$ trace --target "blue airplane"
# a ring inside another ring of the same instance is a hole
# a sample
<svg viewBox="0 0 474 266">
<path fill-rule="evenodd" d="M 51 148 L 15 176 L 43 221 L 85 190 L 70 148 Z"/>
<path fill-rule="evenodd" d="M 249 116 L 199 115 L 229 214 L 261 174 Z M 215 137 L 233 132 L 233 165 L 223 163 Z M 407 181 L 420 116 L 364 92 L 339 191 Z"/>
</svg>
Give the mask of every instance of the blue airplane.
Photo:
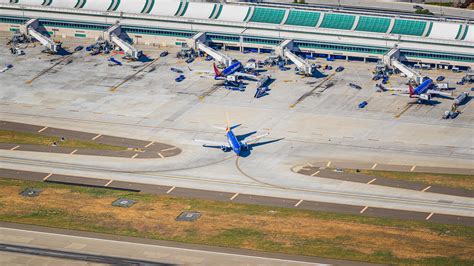
<svg viewBox="0 0 474 266">
<path fill-rule="evenodd" d="M 243 140 L 247 137 L 257 132 L 254 132 L 243 135 L 237 136 L 231 131 L 239 125 L 231 126 L 229 124 L 228 115 L 227 118 L 227 127 L 225 128 L 216 127 L 216 128 L 225 130 L 227 142 L 220 142 L 204 140 L 194 139 L 194 141 L 202 143 L 204 147 L 216 148 L 220 148 L 223 152 L 228 152 L 232 150 L 237 156 L 241 155 L 241 151 L 249 149 L 250 145 L 257 145 L 255 144 L 249 144 L 256 141 L 268 135 L 268 132 L 264 134 L 257 136 L 247 140 Z"/>
<path fill-rule="evenodd" d="M 241 77 L 254 78 L 257 76 L 241 72 L 237 72 L 244 67 L 243 66 L 240 62 L 237 61 L 232 64 L 221 71 L 220 72 L 215 63 L 213 64 L 214 74 L 215 74 L 214 79 L 219 80 L 225 79 L 229 81 L 229 77 L 234 77 L 234 82 L 236 77 Z"/>
<path fill-rule="evenodd" d="M 440 90 L 433 89 L 435 86 L 432 79 L 426 79 L 418 86 L 414 89 L 413 88 L 410 83 L 409 88 L 409 94 L 410 98 L 418 98 L 420 102 L 421 101 L 430 101 L 433 95 L 441 96 L 445 97 L 452 98 L 452 94 L 439 91 Z"/>
</svg>

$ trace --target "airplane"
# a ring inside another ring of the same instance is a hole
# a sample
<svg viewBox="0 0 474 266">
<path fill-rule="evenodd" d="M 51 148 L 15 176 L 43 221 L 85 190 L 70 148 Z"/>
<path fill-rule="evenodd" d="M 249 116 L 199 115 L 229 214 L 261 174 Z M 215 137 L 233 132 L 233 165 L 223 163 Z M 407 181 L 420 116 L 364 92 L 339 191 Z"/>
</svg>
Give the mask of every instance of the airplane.
<svg viewBox="0 0 474 266">
<path fill-rule="evenodd" d="M 109 65 L 109 66 L 113 66 L 117 65 L 118 66 L 122 66 L 122 63 L 115 59 L 116 58 L 110 57 L 108 61 L 110 62 Z"/>
<path fill-rule="evenodd" d="M 425 79 L 420 85 L 415 88 L 414 89 L 410 82 L 408 89 L 404 88 L 384 88 L 385 91 L 398 91 L 402 93 L 403 94 L 408 94 L 410 98 L 418 98 L 418 102 L 422 103 L 431 101 L 432 97 L 434 96 L 438 96 L 443 97 L 452 98 L 452 93 L 448 93 L 440 91 L 436 89 L 432 89 L 435 85 L 432 79 Z"/>
<path fill-rule="evenodd" d="M 232 130 L 240 125 L 235 125 L 231 127 L 229 123 L 228 115 L 226 113 L 227 123 L 227 127 L 225 128 L 216 127 L 216 128 L 225 130 L 227 142 L 221 142 L 205 140 L 193 139 L 197 142 L 203 143 L 203 147 L 218 148 L 225 152 L 233 151 L 237 156 L 241 155 L 242 151 L 247 150 L 250 146 L 256 144 L 251 144 L 249 143 L 254 142 L 268 135 L 268 132 L 264 134 L 257 136 L 247 140 L 243 139 L 256 132 L 239 136 L 235 135 Z"/>
<path fill-rule="evenodd" d="M 237 61 L 236 61 L 221 71 L 218 69 L 215 63 L 213 63 L 213 72 L 206 70 L 194 70 L 189 67 L 188 67 L 190 71 L 194 71 L 207 73 L 215 75 L 212 77 L 216 80 L 224 80 L 234 82 L 238 81 L 241 78 L 246 78 L 253 79 L 257 77 L 254 75 L 241 72 L 238 71 L 243 68 L 243 64 Z"/>
</svg>

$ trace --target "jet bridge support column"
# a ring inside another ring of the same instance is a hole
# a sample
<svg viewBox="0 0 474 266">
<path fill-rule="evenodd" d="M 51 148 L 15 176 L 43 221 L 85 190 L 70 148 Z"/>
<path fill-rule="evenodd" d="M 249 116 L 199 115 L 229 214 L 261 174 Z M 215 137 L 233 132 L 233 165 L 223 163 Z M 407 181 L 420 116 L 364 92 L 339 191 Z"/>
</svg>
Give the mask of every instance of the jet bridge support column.
<svg viewBox="0 0 474 266">
<path fill-rule="evenodd" d="M 122 33 L 121 26 L 118 22 L 116 24 L 112 26 L 105 32 L 105 36 L 106 40 L 112 43 L 113 43 L 119 47 L 129 56 L 136 60 L 138 60 L 142 55 L 142 51 L 137 49 L 127 42 L 121 38 Z"/>
<path fill-rule="evenodd" d="M 302 71 L 304 75 L 311 76 L 313 73 L 313 69 L 310 63 L 307 62 L 292 52 L 295 48 L 293 42 L 293 40 L 284 40 L 276 49 L 276 51 L 277 55 L 290 60 Z"/>
<path fill-rule="evenodd" d="M 206 45 L 207 42 L 207 38 L 205 33 L 204 32 L 200 32 L 193 36 L 193 37 L 190 41 L 192 42 L 191 45 L 195 50 L 199 50 L 207 54 L 212 57 L 218 62 L 221 64 L 225 65 L 227 67 L 231 65 L 233 60 L 233 58 L 229 57 L 229 56 Z"/>
<path fill-rule="evenodd" d="M 37 40 L 44 46 L 51 51 L 51 52 L 56 53 L 60 50 L 61 46 L 61 43 L 57 43 L 55 42 L 49 37 L 42 34 L 38 31 L 40 25 L 38 19 L 29 19 L 25 24 L 21 25 L 20 26 L 20 32 L 25 35 L 28 36 L 32 37 Z"/>
</svg>

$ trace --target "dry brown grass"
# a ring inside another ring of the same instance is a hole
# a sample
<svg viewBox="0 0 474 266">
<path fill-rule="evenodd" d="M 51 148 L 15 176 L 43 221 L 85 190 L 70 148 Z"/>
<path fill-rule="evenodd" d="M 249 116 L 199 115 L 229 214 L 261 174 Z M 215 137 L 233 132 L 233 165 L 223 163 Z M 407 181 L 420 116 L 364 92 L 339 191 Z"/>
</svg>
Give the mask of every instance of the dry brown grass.
<svg viewBox="0 0 474 266">
<path fill-rule="evenodd" d="M 366 258 L 370 261 L 387 263 L 393 260 L 404 263 L 428 258 L 439 257 L 445 258 L 452 257 L 458 260 L 472 261 L 474 252 L 474 239 L 473 235 L 451 234 L 441 234 L 437 227 L 423 226 L 409 222 L 404 225 L 402 221 L 393 226 L 366 222 L 355 219 L 328 219 L 323 215 L 313 212 L 281 209 L 265 207 L 250 210 L 245 214 L 247 205 L 243 205 L 208 201 L 196 201 L 170 197 L 146 196 L 130 208 L 112 207 L 111 203 L 119 196 L 123 196 L 127 192 L 120 192 L 116 195 L 93 196 L 80 190 L 72 193 L 67 187 L 46 188 L 37 198 L 23 198 L 18 194 L 23 188 L 17 185 L 0 186 L 0 198 L 3 205 L 0 209 L 1 220 L 75 229 L 100 231 L 108 228 L 117 233 L 214 245 L 218 245 L 257 250 L 279 251 L 297 254 L 334 257 L 341 249 L 349 253 L 342 258 L 357 259 Z M 199 210 L 203 215 L 200 220 L 193 222 L 176 222 L 175 217 L 184 210 Z M 388 251 L 391 255 L 386 257 L 374 255 L 381 251 Z M 457 231 L 456 227 L 446 225 L 451 231 Z M 130 197 L 140 197 L 140 194 L 129 194 Z"/>
</svg>

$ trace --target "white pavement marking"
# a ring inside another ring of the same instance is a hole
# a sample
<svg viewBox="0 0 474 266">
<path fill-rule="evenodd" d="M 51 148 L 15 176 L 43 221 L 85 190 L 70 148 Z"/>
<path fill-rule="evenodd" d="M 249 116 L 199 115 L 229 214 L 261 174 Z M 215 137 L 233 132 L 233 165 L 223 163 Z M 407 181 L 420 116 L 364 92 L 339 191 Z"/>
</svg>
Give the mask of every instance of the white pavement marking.
<svg viewBox="0 0 474 266">
<path fill-rule="evenodd" d="M 314 166 L 310 163 L 308 162 L 305 164 L 309 166 L 309 167 L 313 167 Z"/>
<path fill-rule="evenodd" d="M 160 153 L 157 154 L 162 158 L 166 158 Z"/>
<path fill-rule="evenodd" d="M 372 170 L 376 168 L 377 164 L 376 162 L 371 168 Z"/>
<path fill-rule="evenodd" d="M 429 186 L 427 187 L 420 191 L 424 192 L 431 188 L 431 186 Z"/>
<path fill-rule="evenodd" d="M 178 148 L 176 147 L 171 147 L 173 148 L 169 148 L 161 150 L 161 152 L 163 152 L 173 150 Z"/>
<path fill-rule="evenodd" d="M 72 155 L 76 153 L 77 151 L 77 149 L 76 149 L 69 154 Z"/>
<path fill-rule="evenodd" d="M 45 127 L 37 131 L 39 133 L 47 129 L 49 127 Z"/>
<path fill-rule="evenodd" d="M 112 179 L 108 181 L 104 186 L 106 187 L 110 185 L 113 181 Z"/>
<path fill-rule="evenodd" d="M 298 201 L 294 206 L 295 207 L 297 207 L 304 201 L 302 200 Z"/>
<path fill-rule="evenodd" d="M 166 193 L 167 194 L 171 193 L 175 188 L 175 186 L 171 187 Z"/>
<path fill-rule="evenodd" d="M 21 146 L 19 145 L 17 146 L 16 146 L 10 149 L 11 151 L 15 150 Z"/>
<path fill-rule="evenodd" d="M 239 194 L 240 193 L 237 193 L 233 195 L 230 199 L 231 201 L 235 199 Z"/>
<path fill-rule="evenodd" d="M 331 161 L 328 161 L 327 165 L 325 166 L 328 167 L 331 165 Z"/>
<path fill-rule="evenodd" d="M 374 182 L 375 180 L 376 182 L 376 178 L 375 178 L 371 180 L 366 184 L 370 184 Z"/>
<path fill-rule="evenodd" d="M 415 170 L 416 166 L 415 164 L 411 169 L 410 172 L 413 172 Z"/>
<path fill-rule="evenodd" d="M 310 176 L 313 176 L 317 175 L 317 174 L 321 171 L 317 171 Z"/>
<path fill-rule="evenodd" d="M 425 219 L 425 220 L 429 220 L 434 214 L 435 213 L 430 213 Z"/>
<path fill-rule="evenodd" d="M 147 148 L 155 143 L 153 141 L 151 142 L 144 147 Z"/>
<path fill-rule="evenodd" d="M 102 136 L 102 134 L 99 134 L 97 135 L 90 140 L 95 140 Z"/>
<path fill-rule="evenodd" d="M 368 206 L 365 206 L 360 212 L 361 214 L 365 212 L 368 208 Z"/>
<path fill-rule="evenodd" d="M 51 175 L 52 177 L 52 173 L 49 174 L 42 179 L 44 181 L 46 181 Z"/>
<path fill-rule="evenodd" d="M 139 154 L 137 153 L 130 158 L 132 159 L 136 158 Z"/>
</svg>

